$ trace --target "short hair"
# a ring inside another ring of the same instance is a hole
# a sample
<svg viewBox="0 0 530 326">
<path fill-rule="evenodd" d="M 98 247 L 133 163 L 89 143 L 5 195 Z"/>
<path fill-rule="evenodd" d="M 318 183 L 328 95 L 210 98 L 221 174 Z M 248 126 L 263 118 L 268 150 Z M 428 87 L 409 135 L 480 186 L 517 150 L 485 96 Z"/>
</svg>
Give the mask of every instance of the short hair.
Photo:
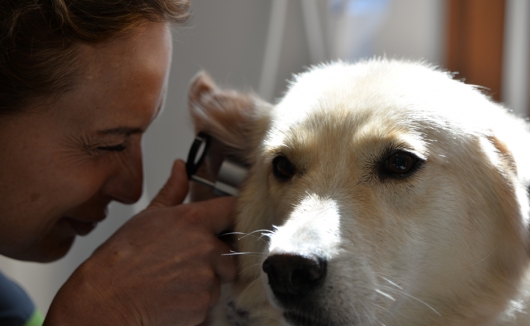
<svg viewBox="0 0 530 326">
<path fill-rule="evenodd" d="M 80 44 L 97 44 L 126 33 L 147 22 L 167 22 L 173 24 L 182 24 L 189 18 L 189 0 L 0 0 L 0 114 L 16 112 L 20 111 L 34 100 L 60 94 L 69 89 L 80 72 L 80 68 L 76 64 L 78 57 L 77 49 Z"/>
</svg>

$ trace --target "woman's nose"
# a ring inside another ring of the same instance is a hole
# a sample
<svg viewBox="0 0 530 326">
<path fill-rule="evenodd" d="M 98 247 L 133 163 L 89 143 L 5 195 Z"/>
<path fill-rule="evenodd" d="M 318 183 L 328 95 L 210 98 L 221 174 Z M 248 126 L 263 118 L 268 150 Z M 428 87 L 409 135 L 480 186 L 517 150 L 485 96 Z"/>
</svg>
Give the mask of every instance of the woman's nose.
<svg viewBox="0 0 530 326">
<path fill-rule="evenodd" d="M 130 204 L 138 201 L 141 196 L 143 188 L 143 167 L 141 151 L 139 148 L 138 150 L 132 151 L 128 158 L 116 167 L 112 174 L 105 183 L 103 191 L 105 195 L 110 197 L 115 200 L 125 204 Z"/>
</svg>

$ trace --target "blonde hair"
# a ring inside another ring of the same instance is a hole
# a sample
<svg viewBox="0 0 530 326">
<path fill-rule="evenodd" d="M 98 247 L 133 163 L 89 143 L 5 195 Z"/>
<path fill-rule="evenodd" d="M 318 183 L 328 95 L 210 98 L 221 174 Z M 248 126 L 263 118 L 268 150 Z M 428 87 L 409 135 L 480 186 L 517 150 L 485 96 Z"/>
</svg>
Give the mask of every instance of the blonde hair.
<svg viewBox="0 0 530 326">
<path fill-rule="evenodd" d="M 189 0 L 0 0 L 0 114 L 20 111 L 34 100 L 60 94 L 73 85 L 76 77 L 80 72 L 80 67 L 76 66 L 77 50 L 76 45 L 101 43 L 125 33 L 147 21 L 181 24 L 189 18 Z"/>
</svg>

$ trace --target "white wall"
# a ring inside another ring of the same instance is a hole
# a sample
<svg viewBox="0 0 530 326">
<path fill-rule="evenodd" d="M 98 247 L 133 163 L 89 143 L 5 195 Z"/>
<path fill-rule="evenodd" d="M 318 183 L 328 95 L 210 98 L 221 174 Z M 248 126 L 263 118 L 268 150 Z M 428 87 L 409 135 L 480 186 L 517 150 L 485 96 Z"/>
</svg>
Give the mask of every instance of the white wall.
<svg viewBox="0 0 530 326">
<path fill-rule="evenodd" d="M 193 140 L 192 127 L 187 113 L 186 92 L 189 81 L 198 70 L 207 70 L 221 85 L 247 90 L 258 90 L 268 28 L 272 0 L 215 0 L 191 0 L 193 17 L 186 27 L 178 29 L 174 36 L 174 54 L 168 98 L 164 111 L 147 133 L 144 140 L 144 150 L 146 186 L 148 197 L 152 197 L 163 184 L 169 173 L 170 166 L 175 158 L 186 158 L 189 143 Z M 442 24 L 444 12 L 443 0 L 392 0 L 386 17 L 373 40 L 373 54 L 395 57 L 420 58 L 439 64 L 442 59 L 441 48 L 443 41 Z M 49 264 L 21 263 L 0 257 L 0 270 L 19 281 L 28 291 L 42 311 L 46 311 L 55 292 L 78 265 L 103 241 L 133 214 L 133 208 L 113 203 L 108 219 L 89 236 L 78 239 L 69 254 L 60 261 Z M 311 64 L 300 1 L 306 0 L 285 0 L 287 4 L 287 16 L 283 38 L 279 66 L 273 98 L 281 96 L 287 78 Z M 329 19 L 324 11 L 327 7 L 324 0 L 317 0 L 321 20 L 326 23 Z"/>
<path fill-rule="evenodd" d="M 392 0 L 390 6 L 388 16 L 381 29 L 374 38 L 374 53 L 378 55 L 386 55 L 390 58 L 403 58 L 419 60 L 425 60 L 431 63 L 441 65 L 443 62 L 444 39 L 445 5 L 445 0 Z"/>
<path fill-rule="evenodd" d="M 516 114 L 525 117 L 529 115 L 529 96 L 528 91 L 530 87 L 530 39 L 528 32 L 530 29 L 530 1 L 526 0 L 507 0 L 506 5 L 505 34 L 503 54 L 503 65 L 502 102 Z"/>
</svg>

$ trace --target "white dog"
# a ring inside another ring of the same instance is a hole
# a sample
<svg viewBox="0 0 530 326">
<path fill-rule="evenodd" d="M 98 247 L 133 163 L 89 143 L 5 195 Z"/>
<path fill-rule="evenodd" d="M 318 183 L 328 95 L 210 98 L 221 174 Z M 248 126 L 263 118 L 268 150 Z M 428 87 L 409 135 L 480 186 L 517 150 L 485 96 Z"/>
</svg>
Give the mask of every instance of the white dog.
<svg viewBox="0 0 530 326">
<path fill-rule="evenodd" d="M 235 245 L 239 254 L 239 281 L 223 289 L 223 299 L 212 317 L 213 325 L 319 325 L 445 325 L 530 325 L 530 284 L 527 280 L 530 252 L 527 187 L 530 180 L 530 134 L 526 122 L 511 115 L 472 86 L 453 80 L 451 75 L 423 64 L 385 60 L 372 60 L 355 64 L 337 63 L 315 67 L 295 77 L 284 98 L 275 105 L 267 104 L 254 95 L 219 89 L 205 74 L 199 74 L 192 83 L 189 95 L 191 111 L 197 131 L 208 133 L 223 143 L 221 155 L 227 155 L 249 166 L 250 171 L 238 199 L 236 234 L 241 234 Z"/>
</svg>

